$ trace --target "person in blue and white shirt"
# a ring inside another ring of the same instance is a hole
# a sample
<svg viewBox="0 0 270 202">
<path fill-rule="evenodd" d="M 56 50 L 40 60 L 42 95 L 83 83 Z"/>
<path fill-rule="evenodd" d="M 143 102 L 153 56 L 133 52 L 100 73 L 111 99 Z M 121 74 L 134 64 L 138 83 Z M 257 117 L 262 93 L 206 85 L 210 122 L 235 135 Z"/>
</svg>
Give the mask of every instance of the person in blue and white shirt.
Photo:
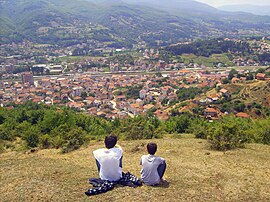
<svg viewBox="0 0 270 202">
<path fill-rule="evenodd" d="M 122 148 L 118 145 L 117 144 L 117 137 L 112 135 L 108 135 L 105 139 L 104 143 L 106 148 L 104 148 L 93 151 L 94 158 L 96 159 L 96 163 L 98 168 L 99 175 L 102 180 L 107 180 L 111 182 L 116 182 L 122 178 L 122 163 L 123 153 Z"/>
</svg>

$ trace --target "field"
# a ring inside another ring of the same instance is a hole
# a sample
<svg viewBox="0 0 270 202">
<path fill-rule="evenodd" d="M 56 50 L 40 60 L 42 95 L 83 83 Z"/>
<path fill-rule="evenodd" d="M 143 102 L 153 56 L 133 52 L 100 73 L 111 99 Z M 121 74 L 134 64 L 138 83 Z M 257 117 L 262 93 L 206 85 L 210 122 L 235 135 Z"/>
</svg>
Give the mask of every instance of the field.
<svg viewBox="0 0 270 202">
<path fill-rule="evenodd" d="M 226 55 L 227 54 L 214 54 L 209 57 L 198 56 L 191 54 L 183 54 L 181 57 L 186 65 L 192 62 L 199 64 L 206 65 L 204 66 L 212 67 L 220 63 L 226 64 L 226 66 L 232 66 L 234 65 L 229 59 Z"/>
<path fill-rule="evenodd" d="M 138 188 L 118 187 L 111 191 L 101 195 L 90 197 L 85 196 L 84 192 L 91 187 L 88 183 L 87 179 L 91 177 L 98 177 L 94 160 L 92 155 L 92 151 L 103 146 L 103 142 L 94 142 L 83 148 L 77 151 L 66 154 L 60 154 L 58 150 L 41 150 L 31 153 L 13 152 L 5 153 L 0 155 L 0 201 L 126 201 L 124 202 L 133 201 L 270 201 L 270 166 L 269 162 L 270 156 L 270 147 L 265 145 L 249 144 L 245 149 L 241 149 L 225 152 L 219 152 L 210 150 L 207 141 L 196 139 L 191 135 L 185 135 L 180 138 L 168 137 L 154 141 L 158 143 L 159 148 L 157 154 L 163 157 L 167 160 L 168 167 L 165 176 L 166 180 L 170 183 L 168 187 L 151 187 L 143 186 Z M 140 156 L 145 153 L 145 145 L 150 140 L 140 140 L 136 141 L 120 141 L 119 144 L 124 148 L 124 157 L 123 161 L 124 171 L 129 171 L 135 175 L 139 176 L 140 167 L 139 162 Z"/>
</svg>

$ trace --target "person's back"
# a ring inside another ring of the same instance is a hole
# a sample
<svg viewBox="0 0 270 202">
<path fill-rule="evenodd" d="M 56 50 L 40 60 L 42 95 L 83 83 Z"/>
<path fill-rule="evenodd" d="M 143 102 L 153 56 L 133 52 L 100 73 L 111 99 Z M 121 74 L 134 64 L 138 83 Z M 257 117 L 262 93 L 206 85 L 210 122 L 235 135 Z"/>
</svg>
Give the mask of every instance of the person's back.
<svg viewBox="0 0 270 202">
<path fill-rule="evenodd" d="M 140 164 L 142 165 L 141 176 L 143 182 L 147 185 L 154 185 L 159 184 L 165 172 L 166 168 L 166 164 L 164 159 L 160 157 L 154 155 L 157 149 L 157 145 L 154 143 L 150 143 L 147 145 L 147 149 L 149 154 L 148 155 L 144 155 L 141 157 L 141 161 Z"/>
<path fill-rule="evenodd" d="M 117 138 L 114 136 L 109 136 L 105 138 L 105 144 L 106 148 L 99 149 L 94 151 L 93 153 L 96 160 L 97 165 L 100 177 L 103 180 L 107 180 L 112 182 L 117 181 L 122 177 L 122 150 L 120 146 L 115 147 L 115 146 L 117 142 Z"/>
</svg>

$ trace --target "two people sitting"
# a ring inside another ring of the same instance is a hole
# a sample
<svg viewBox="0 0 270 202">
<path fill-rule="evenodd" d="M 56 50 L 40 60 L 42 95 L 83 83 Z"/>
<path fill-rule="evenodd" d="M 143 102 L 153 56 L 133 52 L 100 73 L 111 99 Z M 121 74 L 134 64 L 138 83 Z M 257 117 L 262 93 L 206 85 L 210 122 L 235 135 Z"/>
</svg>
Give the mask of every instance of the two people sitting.
<svg viewBox="0 0 270 202">
<path fill-rule="evenodd" d="M 100 178 L 103 180 L 107 180 L 111 182 L 115 182 L 119 181 L 122 177 L 122 167 L 123 151 L 121 147 L 117 143 L 117 137 L 112 135 L 106 137 L 104 142 L 106 148 L 98 149 L 93 152 L 96 162 Z M 147 146 L 148 155 L 143 155 L 141 158 L 140 164 L 142 167 L 141 174 L 141 178 L 144 183 L 151 186 L 157 185 L 164 180 L 162 179 L 166 169 L 166 163 L 164 159 L 158 156 L 154 156 L 157 150 L 157 144 L 153 143 L 148 143 Z"/>
</svg>

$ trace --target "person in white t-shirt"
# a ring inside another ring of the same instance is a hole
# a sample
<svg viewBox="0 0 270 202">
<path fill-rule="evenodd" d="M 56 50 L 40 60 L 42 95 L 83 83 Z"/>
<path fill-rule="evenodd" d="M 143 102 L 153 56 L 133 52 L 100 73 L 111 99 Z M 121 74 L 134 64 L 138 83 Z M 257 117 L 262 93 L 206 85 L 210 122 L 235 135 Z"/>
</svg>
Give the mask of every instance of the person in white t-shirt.
<svg viewBox="0 0 270 202">
<path fill-rule="evenodd" d="M 108 135 L 105 139 L 104 143 L 106 148 L 104 148 L 93 151 L 94 158 L 96 159 L 96 163 L 98 168 L 99 175 L 102 180 L 107 180 L 111 182 L 115 182 L 121 179 L 122 175 L 122 160 L 123 154 L 122 149 L 119 145 L 115 145 L 117 144 L 117 137 L 112 135 Z"/>
<path fill-rule="evenodd" d="M 151 185 L 157 185 L 161 183 L 159 182 L 163 182 L 165 183 L 167 182 L 163 179 L 162 179 L 166 169 L 166 163 L 164 159 L 158 156 L 155 156 L 155 154 L 157 150 L 157 144 L 155 143 L 148 143 L 147 146 L 148 155 L 143 155 L 141 158 L 140 165 L 142 165 L 141 176 L 142 181 L 147 185 L 153 186 Z"/>
</svg>

